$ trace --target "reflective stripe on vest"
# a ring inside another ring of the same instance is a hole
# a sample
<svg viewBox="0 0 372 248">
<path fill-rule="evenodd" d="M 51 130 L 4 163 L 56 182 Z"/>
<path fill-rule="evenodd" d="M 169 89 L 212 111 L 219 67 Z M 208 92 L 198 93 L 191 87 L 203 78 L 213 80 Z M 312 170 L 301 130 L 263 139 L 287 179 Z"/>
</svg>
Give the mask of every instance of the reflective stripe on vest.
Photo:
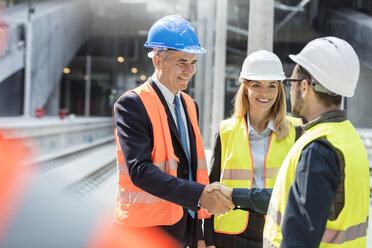
<svg viewBox="0 0 372 248">
<path fill-rule="evenodd" d="M 296 167 L 302 151 L 305 146 L 317 138 L 324 137 L 338 150 L 342 153 L 345 163 L 345 182 L 344 186 L 345 198 L 344 207 L 335 220 L 327 220 L 326 227 L 319 247 L 366 247 L 366 238 L 369 210 L 369 168 L 367 156 L 364 146 L 359 136 L 349 121 L 334 123 L 325 123 L 319 124 L 311 128 L 303 134 L 293 147 L 288 154 L 278 175 L 277 181 L 274 187 L 269 207 L 264 230 L 264 247 L 279 247 L 282 239 L 281 227 L 287 201 L 287 193 L 295 177 Z"/>
<path fill-rule="evenodd" d="M 231 118 L 221 122 L 220 127 L 221 149 L 221 173 L 220 182 L 232 188 L 251 188 L 253 180 L 254 167 L 250 147 L 248 130 L 246 122 L 244 118 Z M 268 150 L 265 159 L 265 188 L 273 188 L 277 174 L 286 155 L 295 141 L 295 131 L 292 124 L 288 136 L 281 140 L 277 140 L 276 135 L 273 131 L 272 133 Z M 238 234 L 242 232 L 246 229 L 249 215 L 247 211 L 239 210 L 233 210 L 222 216 L 215 217 L 214 223 L 215 231 L 220 233 L 233 234 Z M 294 118 L 289 121 L 298 120 Z"/>
<path fill-rule="evenodd" d="M 116 142 L 119 180 L 116 201 L 114 221 L 119 224 L 127 226 L 139 227 L 143 227 L 163 225 L 172 225 L 179 221 L 183 214 L 183 207 L 150 194 L 135 186 L 131 180 L 117 134 L 117 130 L 115 130 L 115 136 Z M 147 82 L 132 91 L 140 97 L 144 105 L 151 122 L 153 130 L 153 149 L 151 153 L 152 163 L 162 171 L 177 178 L 177 168 L 179 159 L 175 156 L 166 112 L 164 107 L 152 86 Z M 186 104 L 186 108 L 195 136 L 197 152 L 197 173 L 196 182 L 203 184 L 209 184 L 208 174 L 205 157 L 204 149 L 200 132 L 197 121 L 197 115 L 194 101 L 187 95 L 181 92 Z M 198 218 L 209 218 L 210 216 L 205 210 L 200 209 L 198 213 Z"/>
</svg>

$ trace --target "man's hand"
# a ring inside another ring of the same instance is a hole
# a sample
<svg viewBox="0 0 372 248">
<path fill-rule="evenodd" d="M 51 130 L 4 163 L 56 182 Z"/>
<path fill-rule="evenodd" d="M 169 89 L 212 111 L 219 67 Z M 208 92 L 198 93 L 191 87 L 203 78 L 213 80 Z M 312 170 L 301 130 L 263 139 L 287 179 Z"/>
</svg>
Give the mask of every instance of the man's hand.
<svg viewBox="0 0 372 248">
<path fill-rule="evenodd" d="M 218 185 L 214 184 L 210 184 L 205 187 L 201 195 L 200 200 L 200 205 L 207 210 L 210 214 L 217 215 L 221 215 L 227 213 L 225 212 L 231 211 L 229 210 L 235 207 L 235 206 L 232 202 L 232 201 L 225 197 L 219 190 L 221 187 Z"/>
<path fill-rule="evenodd" d="M 232 201 L 232 195 L 233 189 L 228 187 L 225 185 L 218 182 L 213 182 L 215 183 L 210 184 L 207 190 L 207 192 L 211 192 L 216 190 L 221 192 L 225 197 L 231 201 Z"/>
<path fill-rule="evenodd" d="M 198 247 L 196 248 L 206 248 L 206 244 L 204 240 L 198 240 Z"/>
<path fill-rule="evenodd" d="M 199 240 L 198 243 L 198 248 L 215 248 L 217 247 L 213 245 L 209 246 L 206 246 L 206 244 L 204 240 Z"/>
</svg>

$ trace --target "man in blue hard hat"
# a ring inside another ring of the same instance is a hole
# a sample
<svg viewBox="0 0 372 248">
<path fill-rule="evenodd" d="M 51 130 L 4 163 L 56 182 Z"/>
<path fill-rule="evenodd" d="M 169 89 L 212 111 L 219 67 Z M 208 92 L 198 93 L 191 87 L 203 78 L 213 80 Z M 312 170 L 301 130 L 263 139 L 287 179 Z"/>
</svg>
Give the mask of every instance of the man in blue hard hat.
<svg viewBox="0 0 372 248">
<path fill-rule="evenodd" d="M 198 107 L 196 102 L 189 96 L 183 92 L 188 86 L 189 81 L 195 73 L 196 55 L 207 52 L 200 45 L 195 31 L 189 22 L 178 16 L 173 15 L 164 17 L 153 24 L 148 33 L 148 39 L 145 46 L 153 50 L 148 54 L 152 59 L 155 70 L 154 74 L 143 84 L 136 88 L 123 94 L 115 104 L 115 118 L 119 181 L 114 221 L 119 226 L 144 228 L 158 225 L 179 241 L 182 247 L 198 247 L 198 219 L 210 217 L 209 213 L 219 215 L 228 211 L 235 206 L 218 191 L 207 192 L 209 183 L 204 150 L 198 123 Z"/>
</svg>

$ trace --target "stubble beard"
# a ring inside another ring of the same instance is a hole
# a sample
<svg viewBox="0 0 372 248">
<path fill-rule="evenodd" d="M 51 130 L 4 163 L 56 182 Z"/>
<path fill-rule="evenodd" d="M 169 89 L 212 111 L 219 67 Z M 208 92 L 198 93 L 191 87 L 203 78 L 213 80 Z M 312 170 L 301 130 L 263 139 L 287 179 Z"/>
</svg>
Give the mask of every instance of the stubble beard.
<svg viewBox="0 0 372 248">
<path fill-rule="evenodd" d="M 295 100 L 294 103 L 292 103 L 291 107 L 291 111 L 294 117 L 299 117 L 303 115 L 302 111 L 304 107 L 304 101 L 301 96 L 300 90 L 298 89 L 295 94 L 296 94 Z"/>
</svg>

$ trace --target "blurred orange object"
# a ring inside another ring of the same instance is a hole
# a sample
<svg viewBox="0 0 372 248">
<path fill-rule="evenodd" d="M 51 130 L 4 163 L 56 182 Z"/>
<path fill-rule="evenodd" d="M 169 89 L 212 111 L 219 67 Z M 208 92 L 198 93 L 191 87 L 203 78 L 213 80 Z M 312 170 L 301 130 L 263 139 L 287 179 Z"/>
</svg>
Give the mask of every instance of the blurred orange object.
<svg viewBox="0 0 372 248">
<path fill-rule="evenodd" d="M 86 248 L 153 248 L 181 248 L 182 246 L 173 238 L 160 228 L 153 227 L 145 228 L 134 228 L 116 225 L 115 223 L 113 228 L 112 223 L 110 228 L 107 224 L 105 225 L 97 225 L 100 227 L 96 231 L 96 235 L 92 235 L 93 238 L 90 242 Z"/>
<path fill-rule="evenodd" d="M 5 132 L 0 130 L 0 240 L 4 233 L 5 229 L 16 209 L 17 205 L 17 201 L 20 200 L 20 194 L 25 182 L 26 177 L 25 168 L 24 164 L 25 158 L 29 157 L 29 152 L 25 148 L 22 141 L 10 141 L 5 139 L 3 135 L 6 134 Z"/>
</svg>

